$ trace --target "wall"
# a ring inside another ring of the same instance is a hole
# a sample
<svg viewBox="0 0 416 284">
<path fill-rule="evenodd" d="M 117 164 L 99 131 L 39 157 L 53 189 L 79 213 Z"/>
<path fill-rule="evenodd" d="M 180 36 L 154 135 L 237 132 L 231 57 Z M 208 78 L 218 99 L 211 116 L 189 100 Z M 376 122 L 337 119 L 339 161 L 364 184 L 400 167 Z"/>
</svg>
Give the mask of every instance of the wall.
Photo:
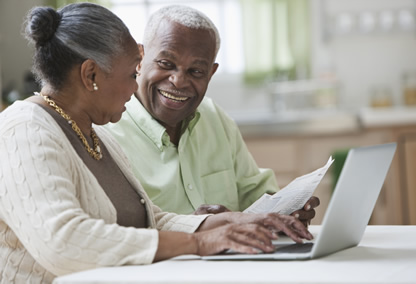
<svg viewBox="0 0 416 284">
<path fill-rule="evenodd" d="M 358 14 L 368 11 L 377 12 L 388 10 L 397 11 L 403 8 L 409 9 L 414 13 L 416 9 L 416 1 L 412 0 L 327 0 L 311 0 L 311 27 L 313 40 L 311 44 L 312 60 L 312 77 L 319 77 L 329 73 L 336 76 L 341 84 L 341 106 L 346 109 L 353 110 L 368 106 L 372 88 L 376 86 L 387 86 L 391 91 L 394 104 L 398 105 L 402 104 L 402 76 L 405 71 L 416 71 L 416 30 L 405 33 L 373 33 L 365 34 L 353 33 L 348 35 L 328 37 L 325 33 L 326 28 L 334 24 L 325 19 L 328 15 L 332 15 L 346 11 Z M 222 106 L 232 114 L 236 112 L 253 112 L 266 110 L 270 101 L 265 88 L 246 89 L 238 78 L 231 76 L 221 77 L 215 74 L 207 94 L 212 97 Z"/>
<path fill-rule="evenodd" d="M 343 105 L 348 108 L 356 108 L 368 105 L 372 88 L 376 86 L 383 86 L 390 88 L 393 98 L 393 103 L 397 105 L 402 104 L 402 76 L 405 71 L 416 71 L 416 32 L 414 28 L 406 32 L 400 29 L 396 17 L 390 32 L 382 31 L 376 22 L 374 29 L 367 33 L 359 28 L 360 16 L 367 12 L 371 13 L 377 17 L 383 12 L 391 12 L 396 15 L 403 10 L 410 11 L 415 17 L 416 1 L 412 0 L 351 0 L 347 1 L 339 0 L 312 0 L 314 40 L 312 44 L 314 73 L 316 77 L 321 72 L 333 72 L 341 80 L 343 87 Z M 330 16 L 338 15 L 342 13 L 348 13 L 355 16 L 355 26 L 351 27 L 352 32 L 331 36 L 328 31 L 328 27 L 333 27 L 335 23 L 330 21 Z"/>
<path fill-rule="evenodd" d="M 345 108 L 354 109 L 368 105 L 370 90 L 373 85 L 381 84 L 390 86 L 396 104 L 401 103 L 401 75 L 406 70 L 416 70 L 416 34 L 365 36 L 359 35 L 326 39 L 323 34 L 325 23 L 322 19 L 327 12 L 336 13 L 343 10 L 348 11 L 370 11 L 374 9 L 412 7 L 416 10 L 415 0 L 329 0 L 311 0 L 311 22 L 313 37 L 311 48 L 313 54 L 312 58 L 313 76 L 319 76 L 325 72 L 333 72 L 340 80 L 342 84 L 342 101 Z M 32 51 L 21 34 L 21 29 L 24 16 L 29 9 L 36 5 L 42 5 L 43 0 L 0 0 L 0 54 L 1 70 L 3 87 L 14 86 L 23 93 L 23 72 L 30 70 L 32 59 Z M 267 109 L 270 101 L 265 88 L 248 88 L 244 86 L 239 76 L 231 75 L 221 75 L 215 74 L 206 95 L 213 97 L 223 108 L 232 113 L 238 112 L 243 113 L 251 112 L 255 113 Z"/>
<path fill-rule="evenodd" d="M 32 50 L 28 45 L 27 41 L 22 34 L 22 25 L 26 14 L 32 7 L 43 4 L 43 0 L 21 0 L 17 1 L 13 0 L 0 0 L 0 62 L 3 88 L 14 87 L 20 92 L 23 92 L 23 77 L 25 72 L 30 70 L 32 63 Z"/>
</svg>

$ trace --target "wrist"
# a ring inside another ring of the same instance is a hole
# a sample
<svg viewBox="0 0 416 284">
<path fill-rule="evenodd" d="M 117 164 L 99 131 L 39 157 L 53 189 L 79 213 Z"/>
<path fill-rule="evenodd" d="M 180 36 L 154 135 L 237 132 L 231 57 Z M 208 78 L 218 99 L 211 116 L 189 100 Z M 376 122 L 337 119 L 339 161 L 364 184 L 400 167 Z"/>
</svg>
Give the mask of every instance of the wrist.
<svg viewBox="0 0 416 284">
<path fill-rule="evenodd" d="M 224 212 L 222 218 L 223 224 L 221 225 L 224 225 L 238 223 L 239 218 L 241 213 L 239 212 Z"/>
<path fill-rule="evenodd" d="M 198 228 L 197 231 L 198 232 L 204 231 L 216 228 L 225 225 L 233 223 L 235 223 L 235 214 L 239 214 L 236 212 L 222 212 L 224 213 L 220 213 L 208 216 L 201 224 Z"/>
<path fill-rule="evenodd" d="M 200 255 L 199 242 L 199 233 L 192 233 L 194 234 L 190 234 L 190 239 L 189 243 L 191 244 L 191 249 L 192 253 L 190 254 Z"/>
</svg>

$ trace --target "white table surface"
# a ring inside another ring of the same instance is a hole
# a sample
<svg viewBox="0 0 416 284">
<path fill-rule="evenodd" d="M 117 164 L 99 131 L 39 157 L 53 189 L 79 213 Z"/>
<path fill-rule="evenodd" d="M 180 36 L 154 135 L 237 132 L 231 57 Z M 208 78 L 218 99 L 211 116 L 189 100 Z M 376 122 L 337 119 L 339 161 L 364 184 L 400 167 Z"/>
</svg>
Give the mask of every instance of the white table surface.
<svg viewBox="0 0 416 284">
<path fill-rule="evenodd" d="M 143 283 L 160 284 L 164 283 L 187 284 L 219 284 L 254 283 L 258 284 L 269 283 L 416 283 L 416 226 L 368 226 L 361 242 L 358 247 L 351 248 L 328 256 L 313 260 L 291 261 L 206 261 L 198 259 L 179 260 L 175 259 L 148 265 L 101 268 L 59 277 L 55 279 L 54 284 L 119 283 Z M 311 226 L 310 230 L 314 233 L 319 231 L 320 226 Z"/>
</svg>

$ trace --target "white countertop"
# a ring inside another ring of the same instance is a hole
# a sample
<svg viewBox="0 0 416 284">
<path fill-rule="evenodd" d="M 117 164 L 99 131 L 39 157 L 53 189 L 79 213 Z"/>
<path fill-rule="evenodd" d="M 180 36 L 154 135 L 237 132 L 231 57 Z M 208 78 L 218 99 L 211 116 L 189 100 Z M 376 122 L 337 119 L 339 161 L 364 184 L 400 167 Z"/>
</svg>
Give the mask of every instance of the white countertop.
<svg viewBox="0 0 416 284">
<path fill-rule="evenodd" d="M 274 113 L 266 111 L 256 111 L 241 113 L 230 113 L 230 115 L 236 122 L 244 136 L 269 135 L 298 135 L 333 134 L 359 131 L 360 127 L 359 121 L 356 113 L 332 109 L 330 110 L 311 110 L 305 110 L 287 111 L 283 113 Z"/>
<path fill-rule="evenodd" d="M 239 112 L 230 113 L 230 115 L 236 122 L 244 136 L 260 136 L 269 135 L 273 136 L 286 135 L 323 135 L 342 134 L 361 131 L 365 128 L 416 125 L 416 106 L 414 107 L 400 107 L 378 108 L 363 108 L 357 111 L 339 110 L 334 109 L 326 110 L 304 110 L 290 111 L 279 114 L 265 110 L 261 111 Z"/>
<path fill-rule="evenodd" d="M 359 117 L 361 122 L 364 127 L 375 127 L 392 126 L 403 125 L 416 124 L 416 107 L 406 107 L 401 107 L 377 108 L 365 108 L 361 109 L 359 113 Z"/>
</svg>

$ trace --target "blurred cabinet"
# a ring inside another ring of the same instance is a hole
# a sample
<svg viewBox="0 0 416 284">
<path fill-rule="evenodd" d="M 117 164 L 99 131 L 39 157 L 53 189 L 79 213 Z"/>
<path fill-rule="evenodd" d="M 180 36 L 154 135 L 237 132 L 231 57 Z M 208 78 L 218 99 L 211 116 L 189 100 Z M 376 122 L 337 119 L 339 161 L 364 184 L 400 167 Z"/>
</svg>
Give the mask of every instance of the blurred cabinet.
<svg viewBox="0 0 416 284">
<path fill-rule="evenodd" d="M 401 136 L 400 143 L 399 153 L 401 157 L 401 163 L 400 168 L 403 169 L 400 173 L 401 179 L 401 187 L 403 190 L 402 197 L 403 209 L 405 213 L 404 216 L 404 224 L 416 224 L 416 133 L 406 133 Z"/>
<path fill-rule="evenodd" d="M 416 224 L 416 124 L 411 126 L 366 128 L 345 133 L 312 135 L 260 136 L 243 136 L 248 148 L 259 166 L 273 169 L 280 187 L 282 188 L 295 178 L 308 173 L 324 165 L 330 156 L 337 151 L 354 147 L 393 142 L 398 142 L 398 150 L 394 158 L 369 224 Z M 320 198 L 321 203 L 312 224 L 320 224 L 329 202 L 333 185 L 332 166 L 314 193 Z"/>
<path fill-rule="evenodd" d="M 2 68 L 1 55 L 0 58 L 0 112 L 2 111 L 4 107 L 3 104 L 3 94 L 2 77 Z M 0 46 L 2 43 L 2 38 L 0 33 Z"/>
</svg>

